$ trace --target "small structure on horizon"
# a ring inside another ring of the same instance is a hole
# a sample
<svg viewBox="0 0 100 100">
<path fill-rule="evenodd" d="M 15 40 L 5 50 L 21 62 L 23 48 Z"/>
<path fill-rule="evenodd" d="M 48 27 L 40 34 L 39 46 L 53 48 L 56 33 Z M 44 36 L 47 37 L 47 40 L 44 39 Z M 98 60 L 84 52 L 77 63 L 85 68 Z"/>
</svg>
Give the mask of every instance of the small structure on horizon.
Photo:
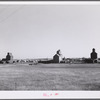
<svg viewBox="0 0 100 100">
<path fill-rule="evenodd" d="M 97 53 L 95 52 L 95 48 L 93 48 L 92 51 L 91 55 L 90 53 L 91 59 L 91 60 L 94 62 L 92 63 L 97 62 Z"/>
<path fill-rule="evenodd" d="M 13 58 L 12 53 L 10 53 L 8 52 L 5 59 L 4 57 L 1 61 L 3 63 L 13 63 Z"/>
<path fill-rule="evenodd" d="M 60 50 L 59 49 L 53 57 L 53 62 L 56 63 L 61 63 L 59 62 L 63 59 L 61 57 L 62 55 Z"/>
<path fill-rule="evenodd" d="M 12 60 L 13 60 L 13 58 L 12 53 L 9 53 L 8 51 L 6 58 L 7 61 Z"/>
</svg>

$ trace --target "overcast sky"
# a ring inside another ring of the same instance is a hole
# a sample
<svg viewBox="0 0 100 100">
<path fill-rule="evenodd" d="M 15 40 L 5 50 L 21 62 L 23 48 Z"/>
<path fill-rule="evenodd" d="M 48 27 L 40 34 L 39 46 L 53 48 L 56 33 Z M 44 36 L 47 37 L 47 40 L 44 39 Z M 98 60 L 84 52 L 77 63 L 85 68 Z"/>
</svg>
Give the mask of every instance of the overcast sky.
<svg viewBox="0 0 100 100">
<path fill-rule="evenodd" d="M 94 5 L 25 5 L 27 6 L 19 5 L 0 5 L 0 58 L 4 58 L 5 57 L 7 52 L 11 52 L 13 55 L 15 59 L 20 58 L 47 58 L 45 57 L 52 58 L 58 49 L 60 49 L 62 53 L 66 58 L 71 57 L 90 57 L 90 54 L 92 50 L 92 48 L 95 48 L 98 55 L 100 58 L 100 6 Z"/>
</svg>

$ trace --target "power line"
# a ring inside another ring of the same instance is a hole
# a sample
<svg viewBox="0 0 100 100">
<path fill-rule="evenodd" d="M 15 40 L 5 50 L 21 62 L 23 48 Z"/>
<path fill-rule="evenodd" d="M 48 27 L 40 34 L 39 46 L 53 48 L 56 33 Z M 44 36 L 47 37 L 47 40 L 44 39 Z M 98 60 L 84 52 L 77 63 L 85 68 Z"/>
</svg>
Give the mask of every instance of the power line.
<svg viewBox="0 0 100 100">
<path fill-rule="evenodd" d="M 1 13 L 3 12 L 9 7 L 7 6 L 5 7 L 2 9 L 1 8 L 0 14 L 3 14 Z M 0 16 L 1 16 L 2 15 L 0 15 Z"/>
<path fill-rule="evenodd" d="M 21 9 L 22 9 L 24 5 L 15 10 L 9 15 L 5 18 L 0 21 L 0 23 L 2 23 L 8 19 L 9 18 L 16 13 Z"/>
</svg>

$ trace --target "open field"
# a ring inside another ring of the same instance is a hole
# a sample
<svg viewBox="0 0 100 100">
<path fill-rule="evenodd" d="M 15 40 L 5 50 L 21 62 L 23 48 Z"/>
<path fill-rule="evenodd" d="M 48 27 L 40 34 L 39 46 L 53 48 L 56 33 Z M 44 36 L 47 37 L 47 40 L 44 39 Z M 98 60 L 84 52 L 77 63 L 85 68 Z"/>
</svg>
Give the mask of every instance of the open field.
<svg viewBox="0 0 100 100">
<path fill-rule="evenodd" d="M 0 90 L 100 90 L 100 64 L 39 64 L 35 65 L 21 64 L 1 64 L 0 67 Z"/>
</svg>

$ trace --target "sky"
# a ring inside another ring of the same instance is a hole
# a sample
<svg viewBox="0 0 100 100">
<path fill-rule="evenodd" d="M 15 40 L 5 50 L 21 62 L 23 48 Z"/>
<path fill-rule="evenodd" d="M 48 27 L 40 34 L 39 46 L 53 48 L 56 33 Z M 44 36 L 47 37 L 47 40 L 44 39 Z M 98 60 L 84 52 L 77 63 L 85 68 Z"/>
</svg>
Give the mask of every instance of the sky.
<svg viewBox="0 0 100 100">
<path fill-rule="evenodd" d="M 63 56 L 63 57 L 70 58 L 90 57 L 90 54 L 92 50 L 92 48 L 95 48 L 97 53 L 98 53 L 98 57 L 100 57 L 100 5 L 0 5 L 0 59 L 4 58 L 6 56 L 7 52 L 11 52 L 15 59 L 37 58 L 52 58 L 58 49 L 60 49 Z"/>
</svg>

